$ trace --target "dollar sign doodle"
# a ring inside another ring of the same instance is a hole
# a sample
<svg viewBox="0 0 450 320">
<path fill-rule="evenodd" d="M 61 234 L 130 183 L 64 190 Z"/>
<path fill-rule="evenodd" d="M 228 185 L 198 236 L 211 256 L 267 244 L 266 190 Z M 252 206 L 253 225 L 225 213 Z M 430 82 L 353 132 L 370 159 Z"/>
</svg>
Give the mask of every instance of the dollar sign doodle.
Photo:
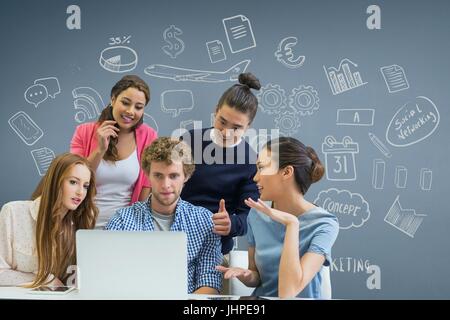
<svg viewBox="0 0 450 320">
<path fill-rule="evenodd" d="M 164 40 L 169 44 L 162 47 L 163 51 L 167 54 L 172 58 L 176 58 L 178 55 L 184 51 L 184 43 L 180 38 L 176 37 L 182 35 L 182 31 L 178 28 L 173 25 L 170 26 L 170 27 L 165 30 L 163 34 L 164 38 Z"/>
</svg>

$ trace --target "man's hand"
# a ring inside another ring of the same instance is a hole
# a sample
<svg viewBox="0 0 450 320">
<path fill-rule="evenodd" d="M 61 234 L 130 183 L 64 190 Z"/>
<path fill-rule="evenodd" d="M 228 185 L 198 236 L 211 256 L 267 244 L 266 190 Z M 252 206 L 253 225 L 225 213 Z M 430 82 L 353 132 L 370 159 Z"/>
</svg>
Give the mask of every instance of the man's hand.
<svg viewBox="0 0 450 320">
<path fill-rule="evenodd" d="M 213 215 L 214 230 L 212 231 L 215 233 L 222 236 L 228 236 L 231 230 L 231 221 L 228 213 L 225 207 L 225 200 L 221 198 L 219 205 L 219 211 Z"/>
</svg>

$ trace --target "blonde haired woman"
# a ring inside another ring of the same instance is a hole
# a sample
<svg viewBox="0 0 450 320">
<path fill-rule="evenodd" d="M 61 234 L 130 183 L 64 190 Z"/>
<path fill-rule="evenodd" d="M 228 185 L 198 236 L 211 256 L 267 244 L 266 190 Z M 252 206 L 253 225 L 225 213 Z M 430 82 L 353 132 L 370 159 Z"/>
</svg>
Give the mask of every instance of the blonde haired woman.
<svg viewBox="0 0 450 320">
<path fill-rule="evenodd" d="M 76 264 L 75 245 L 75 232 L 79 229 L 92 229 L 95 225 L 98 211 L 93 201 L 95 194 L 95 176 L 87 160 L 75 154 L 65 153 L 55 158 L 34 193 L 31 201 L 16 201 L 5 204 L 2 208 L 0 214 L 0 286 L 20 286 L 35 287 L 46 284 L 58 286 L 63 284 L 70 275 L 66 273 L 69 266 Z"/>
</svg>

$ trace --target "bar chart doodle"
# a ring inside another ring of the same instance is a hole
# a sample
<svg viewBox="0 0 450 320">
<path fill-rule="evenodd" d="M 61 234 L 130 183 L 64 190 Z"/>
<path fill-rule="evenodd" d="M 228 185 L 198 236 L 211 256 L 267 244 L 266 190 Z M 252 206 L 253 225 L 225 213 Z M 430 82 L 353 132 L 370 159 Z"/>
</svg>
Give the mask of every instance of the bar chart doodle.
<svg viewBox="0 0 450 320">
<path fill-rule="evenodd" d="M 384 221 L 413 238 L 417 230 L 423 221 L 425 214 L 416 214 L 416 211 L 413 209 L 403 209 L 399 201 L 399 196 L 397 196 L 395 200 L 384 219 Z"/>
<path fill-rule="evenodd" d="M 359 71 L 352 72 L 350 65 L 351 65 L 355 68 L 359 66 L 346 58 L 340 61 L 339 68 L 331 67 L 327 67 L 323 66 L 326 75 L 331 89 L 333 94 L 336 95 L 344 92 L 367 84 L 367 82 L 363 82 Z"/>
</svg>

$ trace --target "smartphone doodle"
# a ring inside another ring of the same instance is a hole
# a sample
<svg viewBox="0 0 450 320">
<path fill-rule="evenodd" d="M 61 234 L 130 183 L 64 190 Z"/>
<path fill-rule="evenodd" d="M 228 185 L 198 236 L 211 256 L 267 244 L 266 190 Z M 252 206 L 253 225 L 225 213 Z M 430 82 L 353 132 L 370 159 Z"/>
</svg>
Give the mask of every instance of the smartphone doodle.
<svg viewBox="0 0 450 320">
<path fill-rule="evenodd" d="M 22 140 L 26 144 L 30 146 L 36 143 L 43 135 L 43 131 L 39 127 L 29 116 L 29 115 L 22 111 L 19 111 L 10 118 L 8 122 L 11 127 Z"/>
</svg>

